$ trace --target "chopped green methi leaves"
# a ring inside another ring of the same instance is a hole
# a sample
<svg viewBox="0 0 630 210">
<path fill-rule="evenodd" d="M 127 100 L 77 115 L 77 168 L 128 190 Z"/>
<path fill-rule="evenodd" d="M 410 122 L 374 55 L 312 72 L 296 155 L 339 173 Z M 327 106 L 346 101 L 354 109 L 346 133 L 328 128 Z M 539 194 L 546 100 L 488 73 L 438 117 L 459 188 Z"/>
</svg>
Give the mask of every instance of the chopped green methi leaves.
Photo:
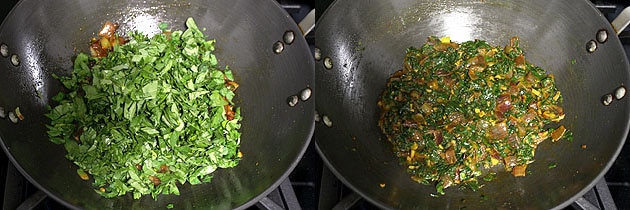
<svg viewBox="0 0 630 210">
<path fill-rule="evenodd" d="M 57 103 L 46 116 L 52 120 L 47 126 L 50 140 L 65 147 L 67 151 L 66 157 L 77 165 L 80 178 L 92 178 L 95 192 L 110 198 L 130 193 L 137 199 L 149 193 L 155 200 L 159 194 L 179 194 L 178 184 L 197 184 L 210 182 L 213 172 L 220 168 L 229 168 L 237 165 L 242 155 L 239 151 L 241 118 L 240 111 L 233 102 L 237 86 L 230 69 L 220 69 L 213 53 L 215 40 L 208 40 L 191 17 L 186 22 L 187 29 L 183 31 L 170 31 L 165 23 L 158 26 L 164 32 L 150 37 L 138 32 L 131 32 L 127 43 L 113 48 L 105 58 L 94 58 L 80 53 L 75 60 L 72 76 L 54 76 L 63 84 L 64 90 L 52 99 Z"/>
</svg>

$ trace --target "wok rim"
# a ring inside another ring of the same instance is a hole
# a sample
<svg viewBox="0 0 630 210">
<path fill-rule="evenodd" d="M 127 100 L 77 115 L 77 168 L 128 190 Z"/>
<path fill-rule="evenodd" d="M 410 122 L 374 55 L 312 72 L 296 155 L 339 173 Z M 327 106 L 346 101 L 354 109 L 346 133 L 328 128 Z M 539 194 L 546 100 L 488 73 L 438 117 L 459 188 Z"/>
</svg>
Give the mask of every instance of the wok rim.
<svg viewBox="0 0 630 210">
<path fill-rule="evenodd" d="M 317 140 L 315 140 L 315 147 L 318 153 L 322 158 L 323 162 L 324 162 L 326 167 L 334 174 L 336 178 L 340 180 L 343 184 L 347 186 L 354 192 L 360 195 L 361 197 L 362 198 L 367 200 L 371 203 L 382 209 L 393 209 L 392 207 L 381 202 L 380 201 L 368 196 L 363 192 L 357 189 L 358 188 L 347 180 L 333 165 L 328 159 L 328 158 L 321 149 Z"/>
<path fill-rule="evenodd" d="M 316 149 L 318 153 L 322 158 L 323 161 L 331 172 L 345 185 L 349 187 L 352 191 L 360 195 L 364 199 L 382 209 L 396 209 L 392 206 L 390 206 L 378 200 L 373 197 L 368 196 L 367 194 L 360 190 L 351 182 L 336 169 L 332 163 L 325 154 L 319 145 L 319 141 L 315 137 L 314 144 Z M 607 163 L 603 170 L 587 185 L 580 191 L 562 203 L 550 209 L 561 209 L 573 203 L 593 188 L 604 176 L 607 173 L 614 163 L 626 142 L 626 137 L 620 142 L 620 146 L 616 150 L 612 160 Z M 625 136 L 628 136 L 630 125 L 629 123 L 625 131 Z"/>
</svg>

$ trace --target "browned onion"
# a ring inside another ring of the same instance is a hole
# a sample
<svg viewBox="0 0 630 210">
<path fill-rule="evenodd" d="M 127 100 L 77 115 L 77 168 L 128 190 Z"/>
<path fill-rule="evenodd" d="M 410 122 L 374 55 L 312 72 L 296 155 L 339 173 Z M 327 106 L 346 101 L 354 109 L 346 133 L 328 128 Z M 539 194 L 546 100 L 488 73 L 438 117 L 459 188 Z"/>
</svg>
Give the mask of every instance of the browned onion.
<svg viewBox="0 0 630 210">
<path fill-rule="evenodd" d="M 502 94 L 496 98 L 496 110 L 502 115 L 513 107 L 511 96 L 508 94 Z"/>
<path fill-rule="evenodd" d="M 526 63 L 525 58 L 523 55 L 521 55 L 517 56 L 514 60 L 515 66 L 518 68 L 524 69 L 526 68 L 525 61 Z"/>
<path fill-rule="evenodd" d="M 457 160 L 453 146 L 450 146 L 445 152 L 445 159 L 448 164 L 454 164 Z"/>
<path fill-rule="evenodd" d="M 98 34 L 99 36 L 108 38 L 113 37 L 118 27 L 118 25 L 113 23 L 109 21 L 106 21 Z"/>
<path fill-rule="evenodd" d="M 526 125 L 530 123 L 533 119 L 534 120 L 537 115 L 537 113 L 532 109 L 528 109 L 528 112 L 521 117 L 522 122 Z"/>
<path fill-rule="evenodd" d="M 508 156 L 504 158 L 504 163 L 506 168 L 514 167 L 517 163 L 517 158 L 514 156 Z"/>
<path fill-rule="evenodd" d="M 435 131 L 431 132 L 433 133 L 435 141 L 436 141 L 436 145 L 440 145 L 441 144 L 443 140 L 443 136 L 441 131 Z"/>
<path fill-rule="evenodd" d="M 491 127 L 489 131 L 489 135 L 491 139 L 497 140 L 505 138 L 508 134 L 507 125 L 505 121 L 502 121 Z"/>
<path fill-rule="evenodd" d="M 513 176 L 517 177 L 521 176 L 525 176 L 526 175 L 526 171 L 527 165 L 518 165 L 513 167 L 512 172 Z"/>
</svg>

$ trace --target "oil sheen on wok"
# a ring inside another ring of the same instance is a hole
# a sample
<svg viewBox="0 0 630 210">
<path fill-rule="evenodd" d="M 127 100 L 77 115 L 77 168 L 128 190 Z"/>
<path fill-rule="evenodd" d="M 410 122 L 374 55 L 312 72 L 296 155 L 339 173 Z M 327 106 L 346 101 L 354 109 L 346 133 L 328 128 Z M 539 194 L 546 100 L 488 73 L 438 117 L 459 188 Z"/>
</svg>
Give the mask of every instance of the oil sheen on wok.
<svg viewBox="0 0 630 210">
<path fill-rule="evenodd" d="M 395 152 L 413 180 L 423 184 L 435 184 L 438 194 L 444 194 L 444 188 L 459 185 L 474 190 L 484 185 L 482 181 L 492 181 L 496 173 L 489 169 L 496 167 L 501 168 L 517 177 L 538 172 L 526 170 L 529 163 L 533 163 L 537 145 L 548 139 L 554 142 L 562 138 L 572 139 L 571 133 L 558 123 L 565 117 L 562 106 L 562 95 L 556 87 L 553 75 L 527 61 L 521 48 L 517 37 L 513 37 L 505 47 L 492 46 L 482 40 L 467 41 L 460 44 L 451 42 L 449 38 L 429 37 L 424 45 L 419 48 L 411 47 L 407 49 L 402 70 L 395 72 L 388 80 L 387 85 L 378 102 L 381 111 L 378 125 L 392 144 Z"/>
</svg>

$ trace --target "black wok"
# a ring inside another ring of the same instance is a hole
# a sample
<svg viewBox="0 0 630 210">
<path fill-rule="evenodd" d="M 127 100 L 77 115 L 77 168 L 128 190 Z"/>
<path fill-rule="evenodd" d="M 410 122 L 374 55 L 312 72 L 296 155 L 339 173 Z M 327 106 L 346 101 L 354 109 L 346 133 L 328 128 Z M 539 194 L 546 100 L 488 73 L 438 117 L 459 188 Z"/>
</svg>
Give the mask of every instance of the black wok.
<svg viewBox="0 0 630 210">
<path fill-rule="evenodd" d="M 440 1 L 418 0 L 364 1 L 340 0 L 333 3 L 319 20 L 316 32 L 317 46 L 321 51 L 321 59 L 316 63 L 317 111 L 321 118 L 329 118 L 328 124 L 320 123 L 316 125 L 316 146 L 328 165 L 341 180 L 370 201 L 385 209 L 494 209 L 498 208 L 541 209 L 560 208 L 569 204 L 587 191 L 606 172 L 621 149 L 628 132 L 630 109 L 627 97 L 612 102 L 609 106 L 603 105 L 601 98 L 621 86 L 629 84 L 628 62 L 619 40 L 609 22 L 586 0 L 534 1 L 528 0 Z M 432 197 L 436 187 L 418 184 L 412 181 L 393 153 L 391 145 L 377 127 L 378 112 L 377 101 L 390 75 L 401 68 L 405 49 L 411 46 L 421 46 L 431 35 L 450 36 L 454 41 L 461 42 L 476 39 L 483 39 L 494 45 L 507 45 L 511 36 L 519 36 L 528 60 L 555 75 L 557 85 L 563 94 L 566 117 L 562 123 L 574 133 L 574 141 L 544 142 L 539 146 L 535 157 L 536 161 L 528 166 L 529 175 L 517 178 L 508 173 L 500 173 L 495 181 L 489 182 L 477 192 L 449 187 L 444 196 Z M 596 34 L 601 28 L 609 32 L 606 42 L 597 42 L 598 47 L 594 53 L 586 52 L 587 41 L 596 40 Z M 549 164 L 557 164 L 557 168 L 549 169 Z M 325 64 L 331 64 L 333 68 L 327 69 Z"/>
<path fill-rule="evenodd" d="M 314 84 L 314 67 L 312 57 L 298 27 L 283 9 L 273 1 L 224 0 L 158 1 L 49 1 L 23 0 L 16 5 L 0 27 L 0 44 L 7 45 L 9 56 L 0 58 L 0 106 L 7 112 L 19 107 L 26 119 L 15 124 L 6 119 L 0 120 L 0 135 L 3 148 L 11 160 L 25 177 L 52 197 L 64 204 L 74 208 L 95 209 L 158 209 L 172 203 L 176 209 L 242 209 L 254 203 L 273 189 L 290 173 L 305 150 L 314 129 L 314 99 L 303 101 L 293 107 L 287 106 L 287 98 Z M 186 184 L 180 187 L 181 195 L 159 196 L 157 202 L 147 195 L 136 201 L 129 195 L 111 199 L 104 198 L 94 192 L 90 181 L 82 181 L 76 173 L 76 166 L 64 157 L 66 152 L 62 145 L 55 145 L 47 139 L 45 124 L 50 122 L 44 115 L 53 96 L 57 94 L 61 86 L 59 82 L 52 78 L 52 74 L 68 75 L 71 71 L 73 58 L 79 52 L 88 52 L 89 38 L 94 37 L 105 21 L 117 22 L 120 26 L 119 33 L 123 34 L 135 30 L 153 34 L 159 32 L 158 23 L 166 22 L 176 30 L 183 30 L 185 19 L 192 16 L 200 28 L 206 28 L 205 34 L 216 40 L 217 57 L 221 66 L 229 65 L 241 87 L 237 90 L 236 104 L 243 110 L 241 149 L 244 155 L 239 165 L 231 169 L 217 170 L 211 183 L 193 186 Z M 283 33 L 293 31 L 296 37 L 292 44 L 285 44 L 283 53 L 275 54 L 272 46 L 283 39 Z M 13 54 L 19 56 L 20 64 L 15 67 L 10 61 Z"/>
</svg>

